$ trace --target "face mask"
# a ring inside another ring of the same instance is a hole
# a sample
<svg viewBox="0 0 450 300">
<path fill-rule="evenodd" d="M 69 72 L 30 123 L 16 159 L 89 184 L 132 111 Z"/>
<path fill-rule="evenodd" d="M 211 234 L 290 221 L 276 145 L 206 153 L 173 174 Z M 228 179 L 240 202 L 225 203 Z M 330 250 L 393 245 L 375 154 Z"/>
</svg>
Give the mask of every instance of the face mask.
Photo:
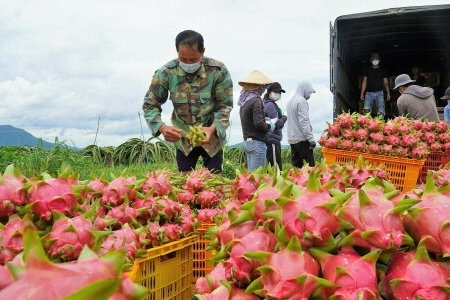
<svg viewBox="0 0 450 300">
<path fill-rule="evenodd" d="M 191 64 L 186 64 L 180 61 L 179 60 L 179 64 L 182 69 L 186 72 L 189 73 L 193 73 L 197 71 L 200 67 L 200 62 L 195 63 Z"/>
<path fill-rule="evenodd" d="M 269 98 L 275 101 L 277 101 L 281 99 L 281 93 L 271 92 L 270 91 Z"/>
<path fill-rule="evenodd" d="M 372 63 L 374 66 L 378 65 L 379 64 L 379 60 L 373 60 Z"/>
</svg>

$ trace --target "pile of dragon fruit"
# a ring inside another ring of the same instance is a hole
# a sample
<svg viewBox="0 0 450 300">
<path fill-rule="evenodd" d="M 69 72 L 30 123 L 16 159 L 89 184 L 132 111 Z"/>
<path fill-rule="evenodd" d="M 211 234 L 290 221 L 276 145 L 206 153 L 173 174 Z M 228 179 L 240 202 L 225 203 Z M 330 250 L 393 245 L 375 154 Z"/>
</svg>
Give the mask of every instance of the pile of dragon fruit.
<svg viewBox="0 0 450 300">
<path fill-rule="evenodd" d="M 240 179 L 255 183 L 256 190 L 246 189 L 246 195 L 249 200 L 243 203 L 231 201 L 218 225 L 210 229 L 206 238 L 210 239 L 209 250 L 216 254 L 211 261 L 215 266 L 210 273 L 196 281 L 196 299 L 238 299 L 242 300 L 273 299 L 305 300 L 310 299 L 443 299 L 450 299 L 450 266 L 448 260 L 450 253 L 450 234 L 448 228 L 450 212 L 450 170 L 430 171 L 426 182 L 407 192 L 401 192 L 369 166 L 342 166 L 354 170 L 344 175 L 341 168 L 337 174 L 330 169 L 337 167 L 320 165 L 313 168 L 305 167 L 300 170 L 290 170 L 282 174 L 248 174 Z"/>
<path fill-rule="evenodd" d="M 0 177 L 0 299 L 27 299 L 28 296 L 8 298 L 10 291 L 17 291 L 24 280 L 39 284 L 39 278 L 29 279 L 35 275 L 41 276 L 39 268 L 54 272 L 49 286 L 67 273 L 77 272 L 91 274 L 90 280 L 111 280 L 118 266 L 120 275 L 149 248 L 181 239 L 196 233 L 196 227 L 203 222 L 212 222 L 213 218 L 221 213 L 220 203 L 230 196 L 229 184 L 224 185 L 225 179 L 218 178 L 205 169 L 196 170 L 185 176 L 161 170 L 150 172 L 143 178 L 120 176 L 109 182 L 101 178 L 82 181 L 67 167 L 56 179 L 44 173 L 38 178 L 27 178 L 11 164 Z M 27 226 L 36 232 L 43 255 L 38 258 L 25 258 L 24 237 Z M 92 271 L 90 265 L 95 269 L 111 251 L 124 252 L 124 257 L 117 255 L 112 268 L 106 260 L 106 271 Z M 87 247 L 98 257 L 92 260 L 92 255 L 84 255 L 90 257 L 90 263 L 84 263 L 83 253 Z M 117 277 L 126 286 L 128 294 L 135 290 L 130 288 L 131 283 L 127 277 Z M 51 297 L 37 297 L 41 294 L 30 294 L 29 299 L 51 299 Z M 26 277 L 19 271 L 12 271 L 18 267 L 28 269 Z M 76 276 L 71 279 L 84 284 L 86 280 L 78 280 Z M 115 285 L 116 291 L 120 294 L 120 285 Z M 129 298 L 115 298 L 110 299 L 131 299 Z M 74 288 L 65 291 L 73 292 Z M 43 290 L 43 294 L 51 292 Z"/>
<path fill-rule="evenodd" d="M 208 251 L 214 251 L 212 273 L 198 279 L 195 286 L 198 299 L 448 299 L 450 270 L 446 261 L 449 254 L 447 227 L 450 190 L 450 170 L 431 171 L 426 183 L 409 192 L 400 192 L 388 181 L 386 171 L 370 165 L 359 156 L 357 162 L 345 165 L 320 163 L 316 167 L 292 168 L 279 173 L 267 166 L 250 173 L 244 169 L 237 170 L 237 177 L 232 180 L 215 175 L 202 168 L 185 175 L 163 170 L 150 172 L 143 178 L 121 175 L 110 181 L 100 178 L 81 180 L 67 167 L 56 179 L 44 173 L 38 178 L 27 178 L 11 164 L 0 177 L 0 299 L 81 299 L 93 299 L 101 293 L 105 299 L 140 299 L 146 295 L 146 289 L 132 282 L 123 272 L 147 249 L 195 234 L 198 224 L 216 222 L 205 237 L 210 240 Z"/>
<path fill-rule="evenodd" d="M 385 121 L 377 117 L 373 118 L 369 115 L 363 115 L 356 113 L 343 113 L 336 117 L 333 123 L 328 123 L 328 125 L 318 142 L 322 146 L 331 149 L 338 149 L 357 152 L 416 159 L 425 159 L 430 152 L 446 151 L 450 149 L 450 128 L 444 120 L 433 122 L 421 120 L 414 120 L 404 117 L 396 117 L 391 120 Z"/>
</svg>

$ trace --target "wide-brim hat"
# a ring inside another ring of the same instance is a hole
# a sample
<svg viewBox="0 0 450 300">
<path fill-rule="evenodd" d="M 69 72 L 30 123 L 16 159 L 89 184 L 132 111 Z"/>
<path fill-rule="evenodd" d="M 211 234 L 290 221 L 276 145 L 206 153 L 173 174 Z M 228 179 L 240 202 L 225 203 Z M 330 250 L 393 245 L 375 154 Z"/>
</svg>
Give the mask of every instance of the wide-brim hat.
<svg viewBox="0 0 450 300">
<path fill-rule="evenodd" d="M 439 99 L 443 100 L 447 100 L 450 99 L 450 87 L 448 87 L 445 92 L 444 96 Z"/>
<path fill-rule="evenodd" d="M 274 81 L 269 78 L 258 70 L 254 70 L 248 75 L 237 83 L 244 88 L 255 86 L 255 88 L 258 86 L 263 85 L 267 85 L 273 83 Z"/>
<path fill-rule="evenodd" d="M 395 90 L 399 87 L 405 85 L 409 83 L 415 82 L 415 80 L 412 80 L 408 74 L 400 74 L 402 75 L 398 75 L 395 80 L 395 85 L 394 90 Z"/>
</svg>

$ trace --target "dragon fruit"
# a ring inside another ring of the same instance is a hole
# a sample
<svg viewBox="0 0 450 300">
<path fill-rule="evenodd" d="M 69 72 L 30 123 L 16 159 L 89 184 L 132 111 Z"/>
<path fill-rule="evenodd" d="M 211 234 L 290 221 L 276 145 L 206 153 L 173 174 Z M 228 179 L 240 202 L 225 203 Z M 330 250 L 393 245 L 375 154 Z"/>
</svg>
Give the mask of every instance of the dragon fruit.
<svg viewBox="0 0 450 300">
<path fill-rule="evenodd" d="M 124 253 L 117 251 L 112 251 L 101 258 L 97 257 L 88 247 L 84 247 L 77 262 L 53 264 L 46 256 L 37 233 L 32 227 L 26 225 L 24 236 L 24 254 L 25 268 L 9 265 L 14 281 L 0 291 L 0 299 L 38 299 L 55 300 L 67 297 L 71 299 L 107 299 L 120 292 L 123 279 L 121 271 L 124 261 Z M 142 299 L 147 292 L 145 288 L 136 284 L 131 284 L 129 291 L 133 293 L 129 298 Z"/>
<path fill-rule="evenodd" d="M 142 186 L 142 190 L 148 194 L 150 194 L 153 196 L 158 196 L 169 195 L 173 188 L 171 184 L 168 179 L 170 175 L 168 171 L 158 170 L 157 171 L 149 172 L 146 177 L 146 180 Z"/>
<path fill-rule="evenodd" d="M 388 264 L 386 273 L 379 285 L 380 294 L 387 299 L 396 299 L 400 300 L 415 299 L 422 299 L 445 300 L 450 298 L 450 285 L 447 280 L 450 276 L 450 269 L 447 263 L 439 263 L 431 259 L 423 246 L 420 243 L 417 248 L 409 252 L 398 251 L 393 254 Z"/>
<path fill-rule="evenodd" d="M 391 185 L 384 185 L 388 183 L 377 178 L 370 178 L 341 208 L 338 215 L 352 225 L 354 229 L 349 232 L 351 233 L 340 241 L 341 245 L 349 244 L 368 248 L 391 249 L 397 249 L 402 245 L 409 242 L 408 236 L 405 233 L 402 223 L 402 216 L 405 211 L 418 201 L 410 199 L 394 202 L 390 200 L 400 192 Z"/>
<path fill-rule="evenodd" d="M 200 206 L 200 208 L 213 208 L 218 206 L 220 198 L 218 194 L 213 191 L 205 189 L 199 192 L 198 192 L 196 197 L 196 201 Z"/>
<path fill-rule="evenodd" d="M 227 279 L 231 280 L 241 287 L 249 284 L 255 278 L 256 269 L 261 265 L 258 261 L 244 257 L 244 253 L 257 251 L 274 252 L 277 241 L 275 234 L 268 229 L 268 222 L 265 226 L 261 226 L 250 232 L 241 238 L 234 241 L 231 247 L 230 258 L 224 262 Z"/>
<path fill-rule="evenodd" d="M 234 284 L 226 281 L 222 281 L 220 285 L 216 289 L 209 293 L 201 294 L 197 294 L 193 297 L 198 300 L 220 300 L 224 299 L 231 300 L 258 300 L 260 299 L 257 295 L 253 294 L 247 293 L 242 289 L 238 287 Z"/>
<path fill-rule="evenodd" d="M 318 179 L 318 172 L 311 172 L 309 178 L 307 186 L 298 196 L 293 199 L 289 198 L 282 198 L 278 200 L 278 204 L 282 207 L 282 209 L 269 214 L 282 223 L 282 228 L 278 234 L 279 238 L 287 242 L 293 236 L 297 236 L 300 240 L 303 248 L 307 249 L 313 246 L 332 248 L 335 246 L 334 235 L 341 228 L 341 223 L 335 214 L 341 202 L 345 201 L 351 194 L 347 193 L 340 193 L 333 199 L 330 195 L 329 191 L 321 185 Z"/>
<path fill-rule="evenodd" d="M 227 280 L 226 275 L 226 271 L 225 267 L 223 263 L 219 263 L 204 277 L 199 277 L 196 282 L 195 285 L 196 293 L 199 294 L 205 294 L 210 293 L 220 286 L 222 280 Z"/>
<path fill-rule="evenodd" d="M 119 176 L 112 181 L 104 188 L 103 193 L 101 200 L 103 204 L 111 206 L 117 206 L 123 203 L 126 197 L 131 202 L 136 198 L 137 192 L 135 188 L 136 178 L 134 177 L 124 178 L 126 177 Z"/>
<path fill-rule="evenodd" d="M 450 201 L 449 194 L 450 186 L 443 186 L 437 190 L 431 173 L 427 177 L 424 190 L 419 203 L 409 210 L 409 213 L 404 216 L 403 223 L 406 231 L 413 237 L 416 242 L 422 241 L 427 250 L 437 255 L 446 257 L 450 256 L 450 232 L 448 224 L 450 211 L 449 201 Z"/>
<path fill-rule="evenodd" d="M 14 214 L 9 216 L 8 222 L 4 225 L 0 224 L 0 265 L 3 265 L 5 262 L 10 261 L 19 253 L 23 250 L 23 240 L 24 226 L 23 221 L 18 215 Z"/>
<path fill-rule="evenodd" d="M 72 261 L 78 258 L 84 246 L 91 247 L 94 245 L 95 239 L 92 222 L 84 216 L 80 215 L 73 218 L 68 218 L 63 215 L 54 212 L 54 223 L 50 232 L 45 238 L 45 246 L 51 259 L 55 259 L 57 258 L 63 261 Z"/>
<path fill-rule="evenodd" d="M 112 231 L 101 244 L 101 248 L 100 252 L 103 254 L 108 252 L 113 249 L 119 250 L 126 249 L 126 255 L 129 260 L 133 260 L 139 254 L 143 241 L 144 243 L 143 234 L 137 230 L 133 230 L 128 224 L 124 224 L 121 229 Z"/>
<path fill-rule="evenodd" d="M 259 185 L 260 180 L 256 175 L 247 171 L 248 170 L 241 171 L 240 172 L 238 168 L 236 177 L 233 183 L 233 188 L 235 196 L 242 204 L 252 199 Z"/>
<path fill-rule="evenodd" d="M 147 194 L 142 197 L 143 198 L 139 197 L 134 200 L 132 204 L 132 208 L 136 209 L 139 213 L 137 216 L 137 221 L 141 224 L 147 224 L 147 222 L 150 222 L 159 221 L 159 209 L 155 199 L 151 196 Z"/>
<path fill-rule="evenodd" d="M 262 275 L 251 282 L 246 289 L 247 294 L 252 292 L 260 296 L 269 299 L 301 299 L 306 300 L 321 288 L 334 286 L 332 283 L 324 279 L 317 277 L 319 273 L 319 263 L 306 251 L 302 251 L 300 242 L 297 236 L 293 236 L 286 247 L 277 252 L 248 252 L 243 255 L 249 259 L 257 259 L 262 265 L 257 269 Z"/>
<path fill-rule="evenodd" d="M 12 164 L 7 167 L 3 175 L 0 175 L 0 217 L 7 217 L 15 212 L 16 206 L 20 205 L 24 205 L 27 201 L 27 193 L 25 185 L 23 181 L 25 180 L 23 176 L 17 168 L 16 170 Z"/>
<path fill-rule="evenodd" d="M 71 177 L 64 177 L 52 178 L 48 175 L 44 174 L 44 179 L 33 183 L 29 191 L 29 202 L 32 207 L 33 213 L 43 220 L 47 221 L 51 220 L 53 211 L 57 211 L 67 216 L 73 215 L 77 202 L 77 198 L 75 194 L 72 190 L 72 187 L 78 184 L 77 180 Z"/>
<path fill-rule="evenodd" d="M 128 223 L 131 224 L 136 224 L 137 222 L 136 220 L 138 216 L 142 210 L 147 210 L 147 208 L 136 209 L 136 208 L 130 206 L 127 200 L 125 200 L 125 202 L 117 206 L 111 208 L 106 215 L 107 218 L 114 219 L 116 220 L 115 224 L 113 225 L 113 229 L 120 229 L 123 225 Z"/>
<path fill-rule="evenodd" d="M 377 290 L 377 282 L 376 263 L 382 250 L 374 250 L 362 257 L 351 247 L 343 247 L 336 255 L 335 255 L 312 248 L 308 251 L 319 261 L 322 270 L 323 278 L 337 285 L 331 288 L 324 288 L 323 292 L 326 299 L 338 299 L 358 300 L 361 299 L 381 300 Z"/>
</svg>

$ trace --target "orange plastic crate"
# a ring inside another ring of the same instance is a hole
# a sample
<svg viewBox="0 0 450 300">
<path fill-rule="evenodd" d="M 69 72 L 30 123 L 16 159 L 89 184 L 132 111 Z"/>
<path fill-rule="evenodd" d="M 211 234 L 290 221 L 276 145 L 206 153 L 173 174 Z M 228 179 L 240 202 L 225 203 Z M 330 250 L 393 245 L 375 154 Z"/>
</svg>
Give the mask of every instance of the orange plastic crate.
<svg viewBox="0 0 450 300">
<path fill-rule="evenodd" d="M 204 277 L 210 273 L 210 272 L 214 267 L 210 262 L 206 261 L 214 256 L 213 251 L 205 251 L 211 241 L 203 238 L 209 228 L 216 226 L 216 223 L 202 223 L 196 228 L 199 233 L 199 239 L 193 246 L 193 274 L 192 281 L 194 284 L 199 277 Z"/>
<path fill-rule="evenodd" d="M 192 252 L 193 246 L 198 240 L 198 236 L 194 235 L 183 239 L 156 247 L 147 250 L 145 257 L 135 260 L 133 265 L 126 274 L 130 278 L 132 282 L 141 284 L 149 290 L 149 294 L 144 298 L 147 300 L 183 300 L 191 298 L 192 270 Z"/>
<path fill-rule="evenodd" d="M 425 183 L 428 171 L 431 170 L 437 171 L 448 163 L 450 162 L 450 151 L 446 151 L 444 152 L 432 152 L 428 155 L 426 160 L 423 166 L 420 171 L 418 182 L 419 183 Z"/>
<path fill-rule="evenodd" d="M 391 156 L 376 155 L 367 153 L 353 152 L 335 149 L 330 149 L 322 147 L 322 153 L 327 163 L 337 163 L 342 165 L 351 162 L 355 163 L 360 155 L 362 156 L 364 160 L 369 161 L 374 166 L 381 166 L 381 164 L 388 174 L 388 178 L 395 187 L 405 192 L 414 189 L 416 186 L 420 171 L 426 160 L 409 159 Z"/>
</svg>

